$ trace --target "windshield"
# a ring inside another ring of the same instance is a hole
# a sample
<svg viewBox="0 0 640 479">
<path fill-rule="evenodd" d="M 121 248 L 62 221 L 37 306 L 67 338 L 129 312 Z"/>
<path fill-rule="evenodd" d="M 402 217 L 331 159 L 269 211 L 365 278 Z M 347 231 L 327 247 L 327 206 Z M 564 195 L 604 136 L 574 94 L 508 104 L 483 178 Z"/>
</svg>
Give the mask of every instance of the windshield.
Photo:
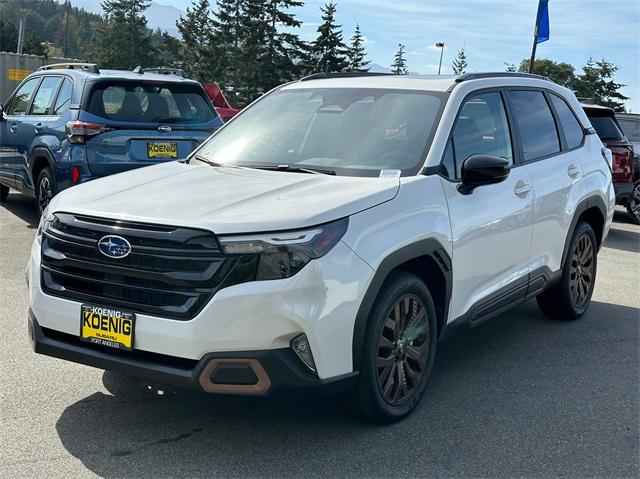
<svg viewBox="0 0 640 479">
<path fill-rule="evenodd" d="M 284 164 L 292 169 L 301 168 L 334 172 L 339 175 L 356 176 L 401 176 L 415 175 L 422 166 L 446 97 L 444 93 L 398 90 L 329 88 L 281 90 L 268 95 L 245 111 L 206 142 L 196 155 L 215 163 L 251 167 L 276 167 Z"/>
<path fill-rule="evenodd" d="M 623 118 L 619 118 L 618 122 L 622 128 L 623 131 L 630 140 L 635 143 L 640 143 L 640 119 L 636 120 L 629 119 Z"/>
<path fill-rule="evenodd" d="M 88 106 L 88 113 L 116 121 L 158 123 L 203 123 L 213 120 L 215 116 L 212 106 L 201 89 L 193 85 L 136 81 L 107 81 L 96 84 L 92 90 Z"/>
</svg>

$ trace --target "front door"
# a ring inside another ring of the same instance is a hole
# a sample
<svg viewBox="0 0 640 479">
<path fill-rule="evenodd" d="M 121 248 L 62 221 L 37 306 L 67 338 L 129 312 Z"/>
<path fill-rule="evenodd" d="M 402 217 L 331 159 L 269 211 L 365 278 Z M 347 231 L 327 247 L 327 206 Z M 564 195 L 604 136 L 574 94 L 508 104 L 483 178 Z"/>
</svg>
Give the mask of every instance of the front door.
<svg viewBox="0 0 640 479">
<path fill-rule="evenodd" d="M 492 155 L 509 159 L 513 165 L 514 151 L 504 100 L 500 91 L 491 91 L 471 95 L 465 100 L 455 124 L 442 164 L 445 178 L 442 181 L 448 204 L 452 231 L 452 265 L 455 287 L 452 293 L 449 321 L 469 314 L 472 321 L 497 311 L 520 295 L 524 299 L 528 277 L 528 262 L 533 220 L 531 184 L 529 173 L 523 166 L 513 166 L 507 179 L 501 183 L 478 187 L 470 194 L 463 194 L 458 191 L 462 165 L 465 159 L 474 154 Z"/>
</svg>

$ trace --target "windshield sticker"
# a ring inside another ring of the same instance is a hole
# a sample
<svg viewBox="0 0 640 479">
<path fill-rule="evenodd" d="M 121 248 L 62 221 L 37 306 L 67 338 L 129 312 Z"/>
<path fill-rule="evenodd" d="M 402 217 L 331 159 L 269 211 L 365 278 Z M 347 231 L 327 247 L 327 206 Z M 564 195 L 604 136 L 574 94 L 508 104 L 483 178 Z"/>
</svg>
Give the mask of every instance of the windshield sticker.
<svg viewBox="0 0 640 479">
<path fill-rule="evenodd" d="M 397 169 L 381 169 L 379 177 L 382 178 L 399 178 L 401 175 L 401 170 Z"/>
</svg>

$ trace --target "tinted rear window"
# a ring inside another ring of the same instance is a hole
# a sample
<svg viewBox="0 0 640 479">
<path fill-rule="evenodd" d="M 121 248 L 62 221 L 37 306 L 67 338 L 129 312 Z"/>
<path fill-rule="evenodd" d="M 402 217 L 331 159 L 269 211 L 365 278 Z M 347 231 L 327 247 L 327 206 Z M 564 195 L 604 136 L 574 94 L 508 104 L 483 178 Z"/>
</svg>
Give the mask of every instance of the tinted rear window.
<svg viewBox="0 0 640 479">
<path fill-rule="evenodd" d="M 550 97 L 555 109 L 564 133 L 568 148 L 571 149 L 578 147 L 582 143 L 584 135 L 582 127 L 579 123 L 571 109 L 563 99 L 551 93 Z"/>
<path fill-rule="evenodd" d="M 618 122 L 626 136 L 634 143 L 640 143 L 640 119 L 636 120 L 620 118 Z"/>
<path fill-rule="evenodd" d="M 204 123 L 214 119 L 214 113 L 212 107 L 202 91 L 195 86 L 165 83 L 148 83 L 127 81 L 99 82 L 92 90 L 87 109 L 89 113 L 115 121 L 158 123 Z"/>
<path fill-rule="evenodd" d="M 587 114 L 591 123 L 601 140 L 623 140 L 624 136 L 613 118 L 606 116 L 594 116 L 588 113 Z"/>
</svg>

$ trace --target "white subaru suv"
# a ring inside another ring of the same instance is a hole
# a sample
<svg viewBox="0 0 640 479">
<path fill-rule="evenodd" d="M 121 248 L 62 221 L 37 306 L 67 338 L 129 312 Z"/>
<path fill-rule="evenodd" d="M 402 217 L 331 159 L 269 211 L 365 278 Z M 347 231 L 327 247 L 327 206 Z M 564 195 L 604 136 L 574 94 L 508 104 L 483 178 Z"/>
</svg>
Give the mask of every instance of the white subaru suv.
<svg viewBox="0 0 640 479">
<path fill-rule="evenodd" d="M 539 76 L 504 73 L 469 74 L 458 77 L 413 77 L 356 73 L 315 75 L 282 86 L 263 96 L 213 135 L 188 160 L 157 165 L 79 185 L 56 196 L 41 219 L 27 269 L 30 299 L 29 329 L 35 352 L 170 385 L 223 394 L 265 395 L 290 389 L 343 391 L 359 412 L 375 422 L 395 421 L 411 412 L 424 394 L 439 341 L 458 326 L 476 326 L 491 317 L 535 297 L 544 315 L 572 321 L 588 309 L 596 279 L 597 253 L 608 232 L 616 202 L 611 180 L 610 158 L 572 92 Z"/>
</svg>

